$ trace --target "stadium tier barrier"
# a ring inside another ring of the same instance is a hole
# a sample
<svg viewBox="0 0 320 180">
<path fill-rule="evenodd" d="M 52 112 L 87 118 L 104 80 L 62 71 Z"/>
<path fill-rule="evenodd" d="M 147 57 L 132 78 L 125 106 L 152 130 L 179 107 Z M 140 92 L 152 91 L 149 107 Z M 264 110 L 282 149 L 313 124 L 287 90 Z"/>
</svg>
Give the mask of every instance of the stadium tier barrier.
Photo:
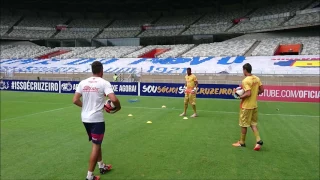
<svg viewBox="0 0 320 180">
<path fill-rule="evenodd" d="M 145 96 L 154 96 L 177 97 L 184 97 L 184 92 L 183 88 L 184 84 L 180 83 L 156 83 L 134 82 L 111 82 L 114 92 L 118 95 Z M 320 86 L 277 86 L 265 85 L 265 92 L 258 97 L 259 100 L 266 101 L 296 102 L 310 102 L 319 103 L 320 97 Z M 25 80 L 1 80 L 0 85 L 0 91 L 16 91 L 29 92 L 66 93 L 74 93 L 80 81 L 47 81 Z M 201 98 L 235 99 L 232 94 L 234 89 L 240 85 L 235 84 L 199 84 L 197 91 L 197 97 Z"/>
</svg>

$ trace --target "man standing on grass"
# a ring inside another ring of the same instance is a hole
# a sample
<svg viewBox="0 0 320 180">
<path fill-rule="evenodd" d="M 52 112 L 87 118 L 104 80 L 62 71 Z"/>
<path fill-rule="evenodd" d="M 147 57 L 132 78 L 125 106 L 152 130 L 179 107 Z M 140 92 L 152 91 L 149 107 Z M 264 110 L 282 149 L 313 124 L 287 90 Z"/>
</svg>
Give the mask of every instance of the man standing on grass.
<svg viewBox="0 0 320 180">
<path fill-rule="evenodd" d="M 240 107 L 240 111 L 239 124 L 241 128 L 241 134 L 240 141 L 237 142 L 233 144 L 233 146 L 238 147 L 246 147 L 245 142 L 247 130 L 247 127 L 251 127 L 252 131 L 253 131 L 256 138 L 256 145 L 254 149 L 254 150 L 259 151 L 262 145 L 263 145 L 263 141 L 260 139 L 259 132 L 257 128 L 257 121 L 258 117 L 257 102 L 258 95 L 263 93 L 264 89 L 262 84 L 260 80 L 257 76 L 251 74 L 252 70 L 252 66 L 248 63 L 247 63 L 243 65 L 243 72 L 245 76 L 245 77 L 242 82 L 241 88 L 246 92 L 238 98 L 241 99 Z"/>
<path fill-rule="evenodd" d="M 190 103 L 192 106 L 194 113 L 191 117 L 197 117 L 196 106 L 196 92 L 198 85 L 197 77 L 193 74 L 191 72 L 191 68 L 187 68 L 187 74 L 185 77 L 186 82 L 185 85 L 185 90 L 184 107 L 184 112 L 179 116 L 186 116 L 186 112 L 188 107 L 188 103 Z"/>
<path fill-rule="evenodd" d="M 121 109 L 120 103 L 118 99 L 114 93 L 112 87 L 110 83 L 102 78 L 103 74 L 103 66 L 101 62 L 96 61 L 91 64 L 93 76 L 84 80 L 80 82 L 77 88 L 73 98 L 73 103 L 82 108 L 81 117 L 86 130 L 89 137 L 89 141 L 92 141 L 92 149 L 89 162 L 89 166 L 87 175 L 86 180 L 98 180 L 101 178 L 98 176 L 94 176 L 93 173 L 97 162 L 101 174 L 105 174 L 107 171 L 111 170 L 112 166 L 110 165 L 106 165 L 102 160 L 102 153 L 101 144 L 104 138 L 105 126 L 103 110 L 106 101 L 105 96 L 107 96 L 114 104 L 117 108 L 111 112 L 105 108 L 105 110 L 111 113 L 115 113 Z M 80 100 L 82 95 L 83 102 Z"/>
</svg>

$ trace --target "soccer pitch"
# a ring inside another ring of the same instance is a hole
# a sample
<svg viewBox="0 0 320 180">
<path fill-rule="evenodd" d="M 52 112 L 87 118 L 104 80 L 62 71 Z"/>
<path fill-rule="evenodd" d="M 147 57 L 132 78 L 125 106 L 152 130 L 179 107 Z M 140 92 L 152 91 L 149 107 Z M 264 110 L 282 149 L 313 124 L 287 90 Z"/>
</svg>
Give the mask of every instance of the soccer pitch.
<svg viewBox="0 0 320 180">
<path fill-rule="evenodd" d="M 231 145 L 240 138 L 240 128 L 238 124 L 239 100 L 197 99 L 197 106 L 199 117 L 185 120 L 178 116 L 183 110 L 183 98 L 139 97 L 119 96 L 123 109 L 114 115 L 105 113 L 106 123 L 106 134 L 102 145 L 104 161 L 113 165 L 113 171 L 101 176 L 101 180 L 106 179 L 158 179 L 278 179 L 319 179 L 319 103 L 295 103 L 259 102 L 259 115 L 258 126 L 264 145 L 259 152 L 254 151 L 255 137 L 249 128 L 245 148 L 236 148 Z M 80 118 L 80 109 L 72 104 L 72 94 L 60 94 L 20 92 L 1 92 L 1 179 L 46 179 L 50 180 L 61 179 L 85 179 L 91 146 Z M 190 106 L 188 112 L 188 117 L 193 113 Z M 138 102 L 127 102 L 131 99 L 138 99 Z M 160 108 L 164 104 L 168 108 Z M 99 175 L 96 167 L 95 174 Z M 147 125 L 146 121 L 153 121 Z M 132 113 L 132 117 L 127 116 Z"/>
</svg>

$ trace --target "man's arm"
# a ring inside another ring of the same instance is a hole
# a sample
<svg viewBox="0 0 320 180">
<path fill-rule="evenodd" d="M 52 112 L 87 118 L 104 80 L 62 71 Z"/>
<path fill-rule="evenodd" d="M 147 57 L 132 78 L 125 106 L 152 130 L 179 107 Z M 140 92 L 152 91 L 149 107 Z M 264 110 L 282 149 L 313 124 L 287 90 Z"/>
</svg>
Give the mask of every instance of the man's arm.
<svg viewBox="0 0 320 180">
<path fill-rule="evenodd" d="M 105 86 L 104 91 L 105 95 L 108 96 L 108 97 L 116 107 L 116 108 L 115 112 L 119 111 L 121 109 L 121 105 L 119 100 L 114 93 L 111 85 L 108 81 Z"/>
<path fill-rule="evenodd" d="M 259 92 L 258 93 L 259 95 L 263 93 L 264 93 L 264 87 L 265 86 L 261 85 L 259 87 Z"/>
<path fill-rule="evenodd" d="M 82 91 L 81 84 L 80 82 L 76 89 L 76 91 L 73 98 L 73 104 L 78 105 L 76 106 L 82 107 L 82 101 L 80 99 L 82 95 Z"/>
<path fill-rule="evenodd" d="M 195 83 L 195 87 L 197 90 L 198 85 L 198 81 L 196 79 L 194 83 Z"/>
<path fill-rule="evenodd" d="M 80 107 L 82 107 L 82 101 L 80 99 L 82 95 L 80 93 L 76 92 L 74 95 L 73 99 L 73 103 L 76 105 Z"/>
<path fill-rule="evenodd" d="M 243 99 L 251 96 L 251 90 L 247 90 L 247 92 L 246 90 L 244 94 L 240 96 L 240 99 Z"/>
<path fill-rule="evenodd" d="M 112 101 L 116 108 L 115 112 L 119 111 L 121 109 L 121 105 L 119 100 L 114 93 L 111 93 L 107 95 L 110 100 Z"/>
<path fill-rule="evenodd" d="M 245 93 L 239 97 L 241 98 L 239 99 L 243 99 L 251 96 L 251 87 L 249 83 L 245 81 L 243 83 L 243 88 L 245 91 Z"/>
<path fill-rule="evenodd" d="M 260 79 L 259 78 L 259 82 L 258 86 L 259 84 L 259 88 L 258 95 L 259 95 L 263 93 L 264 93 L 264 87 Z"/>
<path fill-rule="evenodd" d="M 195 86 L 193 90 L 194 91 L 196 91 L 198 87 L 198 83 L 197 78 L 198 77 L 194 76 L 194 82 Z"/>
</svg>

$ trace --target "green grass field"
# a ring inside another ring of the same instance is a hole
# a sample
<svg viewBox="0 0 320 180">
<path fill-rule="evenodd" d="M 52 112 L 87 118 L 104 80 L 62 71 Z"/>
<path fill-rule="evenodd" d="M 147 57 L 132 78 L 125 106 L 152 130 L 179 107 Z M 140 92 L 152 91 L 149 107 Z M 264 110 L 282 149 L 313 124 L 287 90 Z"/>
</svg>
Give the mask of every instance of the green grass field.
<svg viewBox="0 0 320 180">
<path fill-rule="evenodd" d="M 102 145 L 104 162 L 113 164 L 113 170 L 107 174 L 101 176 L 101 179 L 134 179 L 138 180 L 151 179 L 229 179 L 319 179 L 319 103 L 293 103 L 259 102 L 259 129 L 264 145 L 259 153 L 253 150 L 255 139 L 251 130 L 248 131 L 246 148 L 235 148 L 231 144 L 238 140 L 240 135 L 240 129 L 238 125 L 238 118 L 239 100 L 197 99 L 199 118 L 183 120 L 179 115 L 182 111 L 183 99 L 177 98 L 138 97 L 139 102 L 129 103 L 128 100 L 137 97 L 120 96 L 123 109 L 115 115 L 105 114 L 106 122 L 106 132 L 104 141 Z M 62 179 L 69 179 L 82 180 L 86 175 L 91 144 L 88 140 L 87 135 L 80 119 L 80 109 L 72 104 L 72 95 L 41 93 L 1 92 L 1 179 L 45 179 L 49 180 Z M 187 114 L 191 115 L 190 107 Z M 166 105 L 165 110 L 160 107 Z M 127 117 L 130 113 L 134 117 Z M 146 124 L 150 120 L 153 124 Z"/>
</svg>

